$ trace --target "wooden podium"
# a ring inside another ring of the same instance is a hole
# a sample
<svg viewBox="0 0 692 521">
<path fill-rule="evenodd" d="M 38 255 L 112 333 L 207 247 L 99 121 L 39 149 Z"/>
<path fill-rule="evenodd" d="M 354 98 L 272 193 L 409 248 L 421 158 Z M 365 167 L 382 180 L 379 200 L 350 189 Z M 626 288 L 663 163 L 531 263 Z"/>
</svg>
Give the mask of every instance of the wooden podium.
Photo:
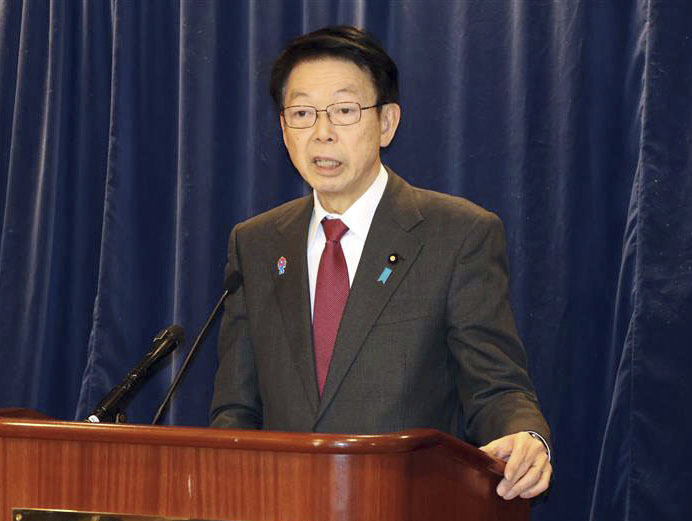
<svg viewBox="0 0 692 521">
<path fill-rule="evenodd" d="M 45 509 L 189 519 L 244 521 L 470 521 L 529 520 L 528 500 L 505 501 L 494 493 L 505 464 L 458 440 L 434 430 L 414 430 L 387 435 L 362 436 L 130 425 L 93 424 L 30 418 L 30 411 L 6 411 L 0 421 L 0 520 L 21 519 L 21 515 L 12 517 L 14 509 Z"/>
</svg>

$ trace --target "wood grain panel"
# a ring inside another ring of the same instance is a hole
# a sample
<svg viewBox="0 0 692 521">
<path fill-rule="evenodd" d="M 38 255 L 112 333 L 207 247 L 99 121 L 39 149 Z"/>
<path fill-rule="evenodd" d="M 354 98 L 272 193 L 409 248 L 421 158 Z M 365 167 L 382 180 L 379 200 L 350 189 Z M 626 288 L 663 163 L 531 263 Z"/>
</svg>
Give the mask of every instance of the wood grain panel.
<svg viewBox="0 0 692 521">
<path fill-rule="evenodd" d="M 34 420 L 0 419 L 0 512 L 8 520 L 12 508 L 42 508 L 210 519 L 270 521 L 425 521 L 465 519 L 496 520 L 528 520 L 528 510 L 526 501 L 504 502 L 493 493 L 503 465 L 471 447 L 436 431 L 424 430 L 378 436 L 355 436 L 277 433 L 191 428 L 95 425 Z"/>
</svg>

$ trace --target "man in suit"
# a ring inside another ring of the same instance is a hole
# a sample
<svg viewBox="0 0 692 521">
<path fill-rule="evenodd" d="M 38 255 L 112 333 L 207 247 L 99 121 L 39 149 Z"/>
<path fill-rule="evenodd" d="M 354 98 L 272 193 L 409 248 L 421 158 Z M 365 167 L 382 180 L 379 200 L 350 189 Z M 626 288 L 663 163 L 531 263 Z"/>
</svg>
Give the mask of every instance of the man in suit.
<svg viewBox="0 0 692 521">
<path fill-rule="evenodd" d="M 390 145 L 400 121 L 396 65 L 371 36 L 353 27 L 326 28 L 292 40 L 273 66 L 271 90 L 279 112 L 283 138 L 293 164 L 314 192 L 237 225 L 230 235 L 227 272 L 238 270 L 244 278 L 243 288 L 227 300 L 219 338 L 219 364 L 211 413 L 213 426 L 314 432 L 379 433 L 428 426 L 449 432 L 508 462 L 498 493 L 505 498 L 534 497 L 547 489 L 552 470 L 549 453 L 549 429 L 539 410 L 508 301 L 508 270 L 503 229 L 499 218 L 466 200 L 412 187 L 380 162 L 380 148 Z"/>
</svg>

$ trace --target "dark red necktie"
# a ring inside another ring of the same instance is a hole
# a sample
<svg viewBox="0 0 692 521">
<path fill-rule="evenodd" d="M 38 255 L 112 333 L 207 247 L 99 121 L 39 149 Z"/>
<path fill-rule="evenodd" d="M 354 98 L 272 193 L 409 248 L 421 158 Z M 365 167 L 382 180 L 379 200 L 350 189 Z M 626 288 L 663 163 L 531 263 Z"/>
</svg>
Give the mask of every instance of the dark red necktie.
<svg viewBox="0 0 692 521">
<path fill-rule="evenodd" d="M 341 238 L 349 229 L 340 219 L 325 219 L 321 220 L 326 239 L 326 243 L 321 257 L 317 276 L 313 316 L 313 336 L 317 377 L 319 389 L 321 395 L 325 384 L 343 311 L 345 307 L 350 288 L 347 265 L 340 243 Z"/>
</svg>

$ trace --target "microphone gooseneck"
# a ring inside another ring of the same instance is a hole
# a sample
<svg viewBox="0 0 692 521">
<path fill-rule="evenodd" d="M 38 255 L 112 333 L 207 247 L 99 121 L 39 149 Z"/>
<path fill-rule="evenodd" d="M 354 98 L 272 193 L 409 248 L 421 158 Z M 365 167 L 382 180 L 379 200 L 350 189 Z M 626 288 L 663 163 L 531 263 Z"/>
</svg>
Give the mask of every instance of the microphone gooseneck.
<svg viewBox="0 0 692 521">
<path fill-rule="evenodd" d="M 151 424 L 157 424 L 170 401 L 173 394 L 177 388 L 191 361 L 199 346 L 203 341 L 226 298 L 230 295 L 235 293 L 242 286 L 242 275 L 237 271 L 233 271 L 224 279 L 224 290 L 203 327 L 195 340 L 188 353 L 164 399 L 158 409 Z"/>
</svg>

